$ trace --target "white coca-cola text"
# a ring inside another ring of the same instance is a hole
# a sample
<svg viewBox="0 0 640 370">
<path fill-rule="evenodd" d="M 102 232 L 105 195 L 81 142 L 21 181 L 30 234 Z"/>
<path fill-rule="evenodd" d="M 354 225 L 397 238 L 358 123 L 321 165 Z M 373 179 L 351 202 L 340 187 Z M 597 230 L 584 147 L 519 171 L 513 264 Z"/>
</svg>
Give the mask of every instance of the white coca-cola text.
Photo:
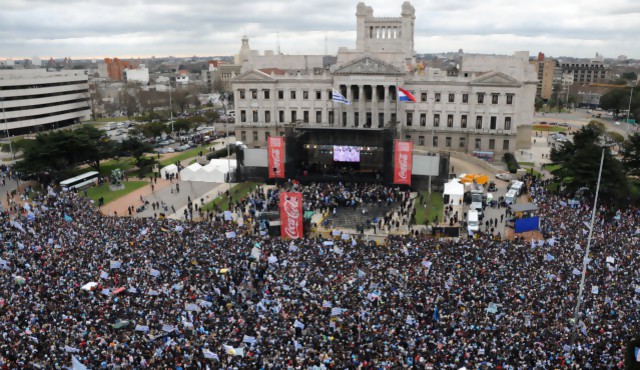
<svg viewBox="0 0 640 370">
<path fill-rule="evenodd" d="M 285 197 L 283 205 L 283 212 L 286 214 L 287 218 L 285 226 L 285 236 L 294 239 L 300 238 L 301 236 L 299 233 L 299 226 L 301 215 L 299 208 L 299 201 L 298 197 Z"/>
<path fill-rule="evenodd" d="M 398 175 L 401 179 L 405 180 L 407 178 L 408 170 L 408 162 L 409 158 L 407 153 L 399 153 L 399 159 L 398 157 L 399 166 L 399 170 Z"/>
</svg>

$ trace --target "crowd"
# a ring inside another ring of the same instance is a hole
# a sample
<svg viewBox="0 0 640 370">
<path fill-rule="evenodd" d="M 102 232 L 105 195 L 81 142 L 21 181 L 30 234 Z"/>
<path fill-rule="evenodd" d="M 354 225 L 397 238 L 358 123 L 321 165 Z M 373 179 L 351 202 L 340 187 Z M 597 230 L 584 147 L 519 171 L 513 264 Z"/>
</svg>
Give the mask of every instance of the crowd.
<svg viewBox="0 0 640 370">
<path fill-rule="evenodd" d="M 390 236 L 383 245 L 337 236 L 334 240 L 308 239 L 288 241 L 252 233 L 217 215 L 207 222 L 105 217 L 83 198 L 70 193 L 30 195 L 27 208 L 2 213 L 0 268 L 0 369 L 59 369 L 71 366 L 73 356 L 77 368 L 136 369 L 295 369 L 364 368 L 477 369 L 620 368 L 625 343 L 639 326 L 638 299 L 640 292 L 638 244 L 639 210 L 630 208 L 617 214 L 603 205 L 598 212 L 578 328 L 575 351 L 569 347 L 579 281 L 590 211 L 587 203 L 575 209 L 563 205 L 564 200 L 533 185 L 529 191 L 542 211 L 542 240 L 497 241 L 489 239 L 440 240 L 419 236 Z M 359 198 L 385 202 L 390 194 L 362 191 Z M 310 199 L 321 199 L 319 188 Z"/>
</svg>

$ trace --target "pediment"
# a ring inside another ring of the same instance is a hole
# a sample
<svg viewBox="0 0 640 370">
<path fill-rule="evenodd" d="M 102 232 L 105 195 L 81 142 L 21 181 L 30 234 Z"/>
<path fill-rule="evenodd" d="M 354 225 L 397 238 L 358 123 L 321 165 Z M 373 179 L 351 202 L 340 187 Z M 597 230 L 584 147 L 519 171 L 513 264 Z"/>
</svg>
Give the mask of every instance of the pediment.
<svg viewBox="0 0 640 370">
<path fill-rule="evenodd" d="M 521 82 L 501 72 L 495 71 L 483 75 L 475 79 L 470 82 L 471 85 L 481 85 L 502 86 L 520 87 L 523 84 Z"/>
<path fill-rule="evenodd" d="M 404 75 L 405 73 L 397 67 L 378 59 L 370 57 L 363 57 L 345 64 L 339 67 L 334 71 L 334 75 Z"/>
<path fill-rule="evenodd" d="M 254 69 L 255 70 L 250 70 L 241 74 L 234 78 L 235 83 L 236 82 L 241 81 L 253 81 L 251 82 L 260 81 L 270 81 L 268 82 L 275 81 L 273 77 L 261 71 Z"/>
</svg>

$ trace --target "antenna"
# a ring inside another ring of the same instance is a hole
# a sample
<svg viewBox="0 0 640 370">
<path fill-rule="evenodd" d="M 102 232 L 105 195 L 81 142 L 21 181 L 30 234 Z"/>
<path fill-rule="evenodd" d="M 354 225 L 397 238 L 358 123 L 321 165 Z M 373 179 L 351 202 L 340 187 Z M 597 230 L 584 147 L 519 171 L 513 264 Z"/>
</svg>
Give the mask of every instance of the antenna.
<svg viewBox="0 0 640 370">
<path fill-rule="evenodd" d="M 279 38 L 279 32 L 277 32 L 277 55 L 281 55 L 280 41 Z"/>
<path fill-rule="evenodd" d="M 324 42 L 325 40 L 324 51 L 324 55 L 328 55 L 328 37 L 326 32 L 325 34 L 325 38 Z"/>
</svg>

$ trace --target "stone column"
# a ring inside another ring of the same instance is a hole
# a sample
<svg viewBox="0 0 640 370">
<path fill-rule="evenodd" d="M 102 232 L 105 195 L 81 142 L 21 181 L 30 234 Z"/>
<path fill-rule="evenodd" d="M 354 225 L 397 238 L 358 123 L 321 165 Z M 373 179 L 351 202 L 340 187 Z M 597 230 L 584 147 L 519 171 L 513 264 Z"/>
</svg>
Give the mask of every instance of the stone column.
<svg viewBox="0 0 640 370">
<path fill-rule="evenodd" d="M 363 122 L 365 122 L 366 117 L 365 96 L 364 89 L 364 85 L 358 85 L 359 93 L 359 100 L 358 107 L 359 117 L 359 121 L 353 123 L 358 125 L 358 127 L 362 127 L 363 126 Z"/>
<path fill-rule="evenodd" d="M 372 119 L 371 122 L 371 127 L 378 127 L 378 109 L 379 111 L 378 102 L 377 89 L 377 85 L 372 85 L 372 89 L 371 112 Z"/>
<path fill-rule="evenodd" d="M 384 120 L 383 124 L 386 124 L 390 119 L 390 110 L 389 105 L 390 107 L 390 102 L 389 85 L 383 85 L 384 89 L 384 105 L 383 103 L 384 111 Z"/>
</svg>

